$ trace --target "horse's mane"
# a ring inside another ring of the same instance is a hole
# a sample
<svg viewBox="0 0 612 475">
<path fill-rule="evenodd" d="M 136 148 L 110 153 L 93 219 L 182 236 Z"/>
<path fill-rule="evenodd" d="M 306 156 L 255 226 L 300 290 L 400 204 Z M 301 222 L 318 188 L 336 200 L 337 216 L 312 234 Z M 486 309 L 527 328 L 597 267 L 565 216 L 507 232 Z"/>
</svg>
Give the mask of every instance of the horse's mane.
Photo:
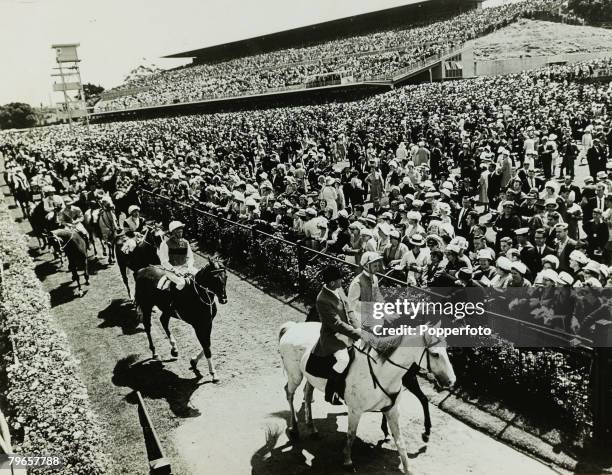
<svg viewBox="0 0 612 475">
<path fill-rule="evenodd" d="M 364 342 L 366 351 L 370 348 L 374 349 L 383 360 L 388 360 L 395 351 L 401 344 L 403 340 L 403 335 L 379 337 L 368 333 L 368 338 Z"/>
</svg>

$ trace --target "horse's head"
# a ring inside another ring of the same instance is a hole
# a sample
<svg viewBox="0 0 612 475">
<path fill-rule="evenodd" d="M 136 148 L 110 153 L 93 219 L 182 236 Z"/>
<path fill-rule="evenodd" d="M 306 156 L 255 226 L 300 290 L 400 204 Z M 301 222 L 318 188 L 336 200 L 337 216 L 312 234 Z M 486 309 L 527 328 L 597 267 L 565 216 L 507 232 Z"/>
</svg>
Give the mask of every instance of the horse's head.
<svg viewBox="0 0 612 475">
<path fill-rule="evenodd" d="M 428 328 L 431 332 L 425 332 L 423 336 L 424 344 L 422 360 L 419 364 L 425 366 L 428 372 L 433 373 L 438 383 L 444 387 L 450 387 L 455 383 L 456 377 L 446 349 L 446 339 L 437 337 L 434 333 L 440 326 L 440 321 L 437 325 Z"/>
<path fill-rule="evenodd" d="M 212 258 L 207 265 L 202 268 L 195 276 L 195 283 L 200 286 L 206 288 L 211 291 L 217 296 L 220 303 L 223 304 L 227 303 L 226 287 L 227 275 L 225 266 L 223 262 L 216 258 Z"/>
</svg>

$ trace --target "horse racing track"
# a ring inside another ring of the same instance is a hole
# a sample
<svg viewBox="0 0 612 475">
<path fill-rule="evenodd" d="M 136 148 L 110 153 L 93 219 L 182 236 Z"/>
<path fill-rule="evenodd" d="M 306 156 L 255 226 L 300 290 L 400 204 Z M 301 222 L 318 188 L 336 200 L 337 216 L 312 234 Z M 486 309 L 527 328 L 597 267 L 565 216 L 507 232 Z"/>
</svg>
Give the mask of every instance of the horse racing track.
<svg viewBox="0 0 612 475">
<path fill-rule="evenodd" d="M 347 421 L 345 410 L 323 402 L 323 394 L 315 392 L 313 413 L 320 437 L 310 437 L 301 422 L 302 439 L 290 441 L 286 434 L 289 412 L 283 389 L 285 381 L 277 349 L 279 326 L 288 320 L 301 321 L 306 317 L 289 299 L 271 296 L 254 283 L 230 272 L 227 285 L 228 304 L 220 306 L 213 326 L 212 349 L 221 381 L 216 385 L 211 382 L 204 364 L 201 369 L 205 376 L 199 380 L 189 368 L 189 359 L 200 351 L 193 329 L 182 321 L 172 320 L 171 326 L 178 343 L 179 358 L 170 358 L 170 345 L 159 323 L 158 312 L 154 316 L 153 335 L 161 360 L 151 360 L 147 339 L 141 325 L 134 327 L 134 315 L 116 265 L 108 267 L 105 258 L 90 257 L 91 284 L 83 297 L 76 297 L 69 273 L 47 253 L 41 253 L 34 240 L 30 239 L 37 274 L 50 294 L 54 315 L 66 333 L 95 408 L 104 422 L 109 435 L 107 450 L 115 461 L 115 473 L 147 473 L 145 446 L 137 415 L 135 390 L 142 394 L 174 473 L 222 474 L 271 473 L 342 473 L 342 449 L 345 442 Z M 431 405 L 432 434 L 428 444 L 421 440 L 423 416 L 419 402 L 406 391 L 401 400 L 401 425 L 407 445 L 411 469 L 414 473 L 447 473 L 451 463 L 454 473 L 552 473 L 548 467 L 472 429 Z M 399 472 L 399 459 L 393 442 L 383 442 L 379 414 L 365 414 L 361 421 L 353 452 L 356 470 L 361 473 Z M 20 222 L 20 230 L 27 234 L 30 225 Z M 296 396 L 296 407 L 300 407 L 302 394 L 300 389 Z M 206 261 L 199 255 L 195 261 L 200 268 Z M 14 216 L 20 216 L 20 211 L 13 209 Z"/>
</svg>

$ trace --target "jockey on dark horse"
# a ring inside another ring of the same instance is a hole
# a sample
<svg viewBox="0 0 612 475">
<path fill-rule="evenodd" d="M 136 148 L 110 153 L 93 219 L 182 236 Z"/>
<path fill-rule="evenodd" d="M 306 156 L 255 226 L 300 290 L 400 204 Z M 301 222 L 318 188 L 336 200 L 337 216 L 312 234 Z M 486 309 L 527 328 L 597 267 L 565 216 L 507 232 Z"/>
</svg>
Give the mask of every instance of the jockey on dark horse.
<svg viewBox="0 0 612 475">
<path fill-rule="evenodd" d="M 172 221 L 169 225 L 169 238 L 159 246 L 159 255 L 162 267 L 176 274 L 194 276 L 197 272 L 194 266 L 194 259 L 190 244 L 187 240 L 183 238 L 183 233 L 185 225 L 179 221 Z M 179 290 L 183 288 L 184 282 L 176 282 Z M 172 281 L 173 279 L 169 276 Z"/>
<path fill-rule="evenodd" d="M 128 217 L 124 220 L 123 225 L 124 231 L 128 237 L 134 237 L 138 233 L 142 234 L 143 229 L 145 225 L 144 219 L 140 217 L 140 207 L 137 205 L 131 205 L 128 209 Z"/>
<path fill-rule="evenodd" d="M 56 195 L 56 189 L 50 185 L 45 185 L 42 190 L 44 197 L 42 201 L 44 210 L 46 214 L 48 220 L 52 219 L 54 213 L 64 207 L 64 202 L 61 197 Z"/>
<path fill-rule="evenodd" d="M 89 236 L 83 224 L 84 215 L 81 209 L 75 205 L 75 199 L 69 196 L 64 199 L 64 208 L 58 213 L 58 223 L 63 226 L 68 227 L 72 227 L 79 233 L 86 243 L 86 248 L 89 249 L 90 245 Z"/>
</svg>

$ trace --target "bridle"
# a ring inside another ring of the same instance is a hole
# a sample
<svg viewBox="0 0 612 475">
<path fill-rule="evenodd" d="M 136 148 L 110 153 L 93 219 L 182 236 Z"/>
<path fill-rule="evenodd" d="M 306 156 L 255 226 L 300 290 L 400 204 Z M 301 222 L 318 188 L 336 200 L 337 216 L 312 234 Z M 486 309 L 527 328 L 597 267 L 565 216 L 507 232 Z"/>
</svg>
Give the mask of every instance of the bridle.
<svg viewBox="0 0 612 475">
<path fill-rule="evenodd" d="M 56 235 L 52 232 L 51 233 L 56 241 L 58 242 L 61 251 L 64 251 L 65 249 L 72 240 L 76 231 L 74 229 L 70 229 L 71 234 L 69 239 L 62 245 L 61 239 Z"/>
<path fill-rule="evenodd" d="M 215 293 L 207 287 L 197 283 L 194 276 L 192 280 L 194 290 L 200 301 L 204 304 L 209 307 L 211 314 L 213 310 Z M 216 269 L 208 269 L 212 264 L 211 262 L 202 270 L 212 275 L 225 271 L 225 267 L 221 267 Z M 205 299 L 202 295 L 197 289 L 204 291 Z"/>
<path fill-rule="evenodd" d="M 370 354 L 373 347 L 369 346 L 368 350 L 366 351 L 353 344 L 352 348 L 365 355 L 367 360 L 370 374 L 375 389 L 380 387 L 380 389 L 386 397 L 390 399 L 390 404 L 382 408 L 380 412 L 386 412 L 394 406 L 401 391 L 401 389 L 396 393 L 391 393 L 382 386 L 376 374 L 372 365 L 372 360 L 376 365 L 379 362 Z M 419 369 L 424 369 L 421 365 L 423 359 L 426 355 L 427 369 L 428 372 L 432 372 L 431 367 L 430 356 L 431 348 L 438 344 L 441 340 L 437 340 L 428 344 L 425 341 L 425 337 L 423 336 L 425 344 L 418 363 L 414 363 L 409 367 L 394 362 L 390 357 L 386 358 L 382 361 L 381 366 L 388 362 L 392 365 L 406 371 L 406 373 L 417 373 Z"/>
</svg>

